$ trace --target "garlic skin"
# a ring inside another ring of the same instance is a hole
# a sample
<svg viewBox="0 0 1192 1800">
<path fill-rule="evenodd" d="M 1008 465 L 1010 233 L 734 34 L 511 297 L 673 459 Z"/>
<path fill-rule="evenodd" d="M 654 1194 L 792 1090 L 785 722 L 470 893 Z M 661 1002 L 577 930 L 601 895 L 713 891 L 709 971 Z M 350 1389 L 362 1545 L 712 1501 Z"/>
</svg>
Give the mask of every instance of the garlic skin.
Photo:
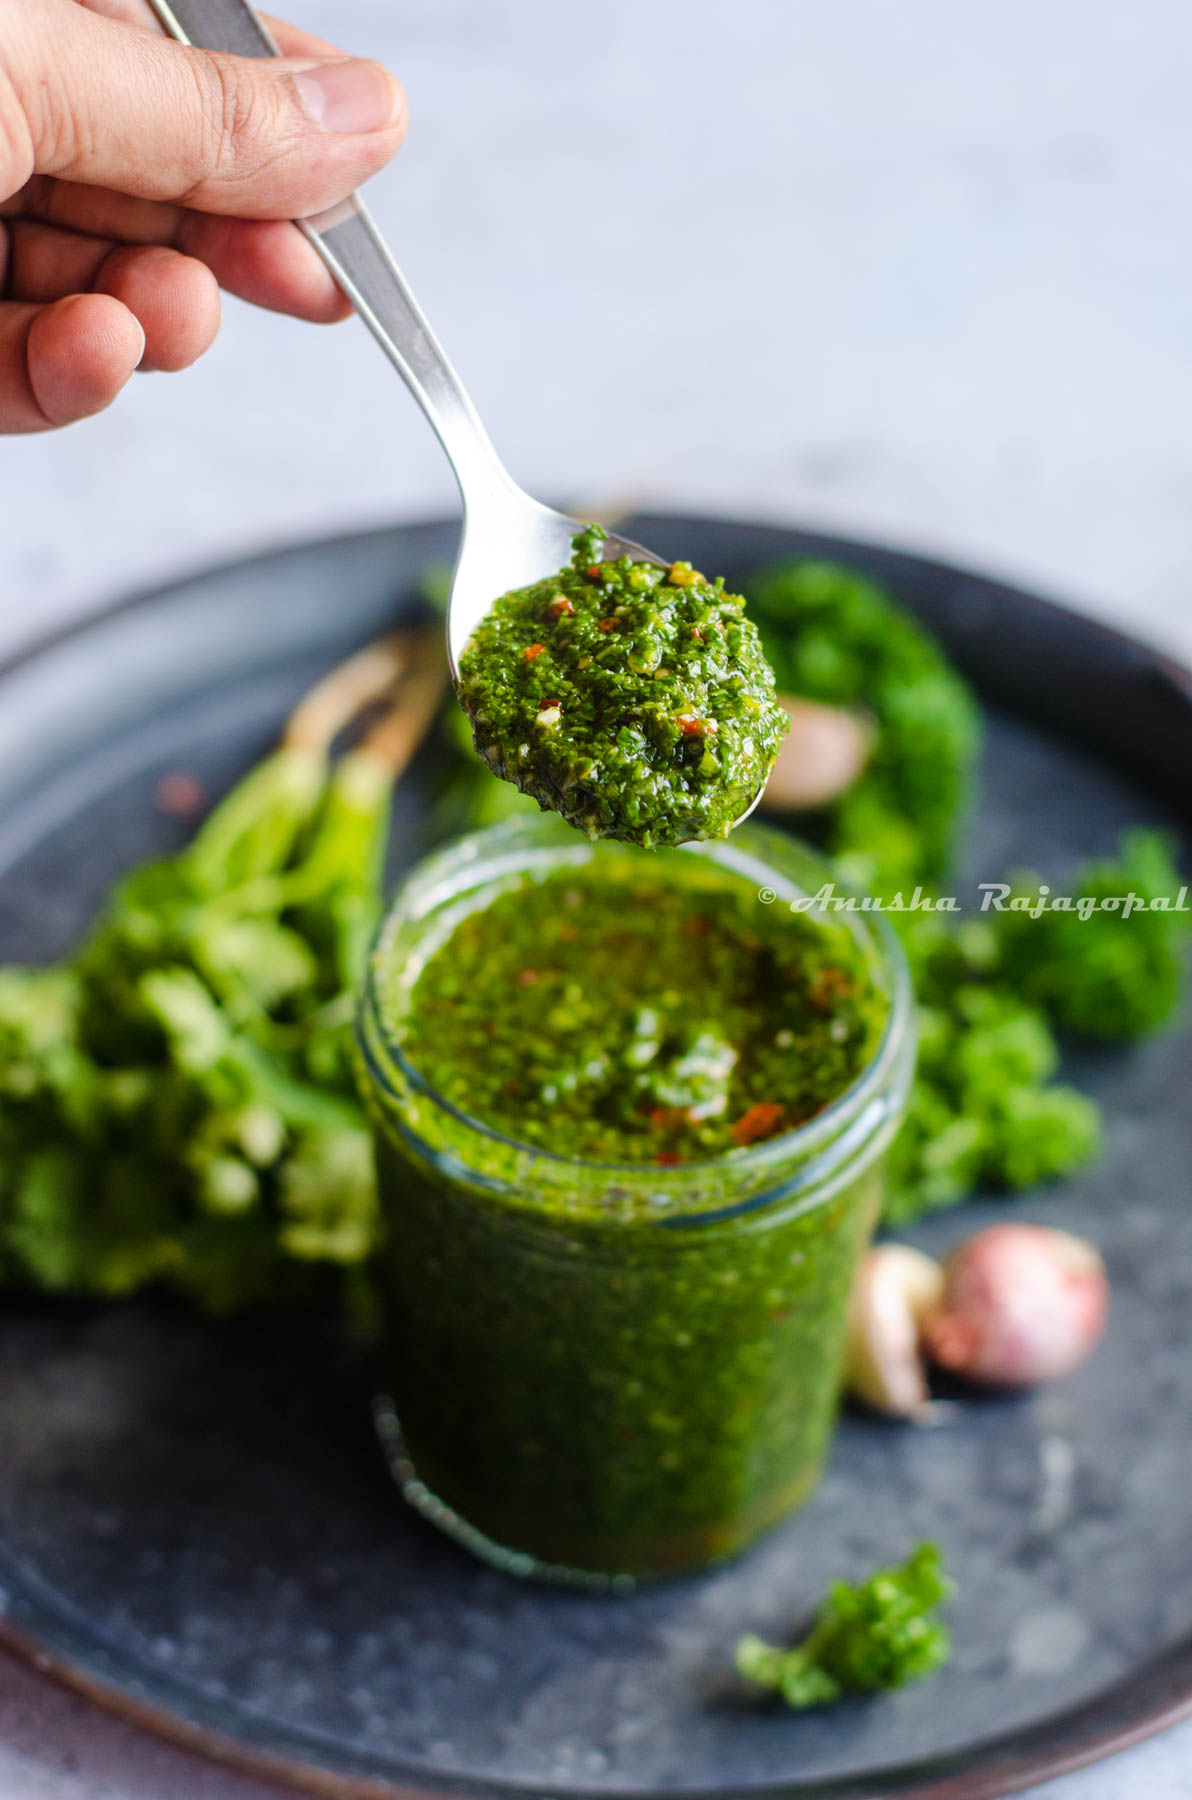
<svg viewBox="0 0 1192 1800">
<path fill-rule="evenodd" d="M 1102 1258 L 1093 1245 L 1060 1230 L 1009 1222 L 982 1231 L 955 1249 L 944 1264 L 942 1300 L 925 1321 L 922 1340 L 928 1357 L 941 1368 L 976 1383 L 1010 1387 L 1032 1387 L 1067 1374 L 1085 1359 L 1102 1335 L 1108 1315 L 1109 1286 Z"/>
<path fill-rule="evenodd" d="M 798 812 L 824 806 L 846 791 L 863 771 L 875 741 L 874 723 L 856 712 L 780 694 L 779 699 L 792 722 L 765 787 L 762 804 L 765 809 L 781 812 Z"/>
<path fill-rule="evenodd" d="M 850 1296 L 843 1384 L 848 1395 L 871 1408 L 896 1417 L 913 1418 L 922 1414 L 930 1399 L 920 1343 L 926 1321 L 941 1303 L 944 1285 L 943 1268 L 931 1257 L 910 1247 L 890 1242 L 871 1249 L 862 1261 Z"/>
</svg>

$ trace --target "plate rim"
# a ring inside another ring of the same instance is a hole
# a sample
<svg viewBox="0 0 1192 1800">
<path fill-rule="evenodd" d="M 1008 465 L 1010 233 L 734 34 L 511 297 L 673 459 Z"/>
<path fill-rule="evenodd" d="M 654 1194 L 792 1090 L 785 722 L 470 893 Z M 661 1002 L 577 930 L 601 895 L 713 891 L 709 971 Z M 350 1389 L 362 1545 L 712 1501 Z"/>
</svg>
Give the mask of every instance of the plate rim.
<svg viewBox="0 0 1192 1800">
<path fill-rule="evenodd" d="M 953 1751 L 866 1774 L 678 1790 L 569 1788 L 568 1800 L 727 1800 L 995 1800 L 1088 1767 L 1192 1717 L 1192 1640 L 1189 1635 L 1071 1707 Z M 225 1768 L 328 1800 L 488 1800 L 547 1800 L 558 1792 L 551 1784 L 446 1775 L 430 1782 L 416 1772 L 401 1776 L 337 1770 L 249 1740 L 128 1690 L 86 1663 L 85 1656 L 55 1646 L 9 1616 L 11 1601 L 20 1594 L 18 1570 L 16 1583 L 0 1593 L 0 1649 L 124 1722 Z M 746 531 L 772 538 L 775 556 L 791 552 L 791 535 L 810 539 L 844 562 L 874 555 L 949 580 L 1002 593 L 1163 678 L 1192 702 L 1192 669 L 1166 650 L 1059 599 L 962 563 L 874 539 L 850 537 L 793 521 L 757 520 L 702 509 L 686 511 L 644 508 L 623 511 L 639 530 L 695 524 Z M 277 561 L 405 533 L 441 534 L 459 527 L 457 514 L 395 520 L 281 541 L 194 567 L 163 581 L 149 581 L 20 644 L 0 661 L 0 685 L 57 650 L 127 614 L 152 606 L 193 585 Z M 1105 1728 L 1082 1731 L 1081 1720 L 1115 1701 L 1128 1715 Z M 1187 1664 L 1172 1682 L 1170 1665 Z M 1081 1730 L 1079 1741 L 1065 1741 L 1069 1730 Z"/>
<path fill-rule="evenodd" d="M 686 521 L 771 535 L 780 554 L 780 541 L 794 534 L 837 548 L 844 559 L 849 551 L 869 555 L 876 552 L 895 561 L 931 569 L 934 573 L 1011 594 L 1112 645 L 1142 656 L 1186 687 L 1192 690 L 1192 663 L 1081 608 L 1074 602 L 999 574 L 990 574 L 947 557 L 874 538 L 855 537 L 797 521 L 782 522 L 771 518 L 754 519 L 710 510 L 657 509 L 633 505 L 606 514 L 604 522 L 615 528 L 644 521 L 683 525 Z M 460 530 L 459 514 L 449 513 L 366 523 L 345 530 L 288 537 L 208 562 L 198 562 L 163 580 L 148 579 L 38 633 L 0 657 L 0 681 L 91 630 L 197 583 L 289 557 L 413 531 L 431 534 Z"/>
<path fill-rule="evenodd" d="M 813 1779 L 809 1782 L 770 1782 L 734 1787 L 567 1789 L 568 1800 L 653 1800 L 670 1793 L 682 1800 L 997 1800 L 1078 1771 L 1129 1749 L 1192 1717 L 1192 1641 L 1189 1637 L 1154 1659 L 1155 1665 L 1182 1651 L 1191 1664 L 1175 1696 L 1141 1709 L 1127 1721 L 1083 1737 L 1079 1743 L 1031 1752 L 1030 1740 L 1060 1730 L 1111 1697 L 1145 1681 L 1150 1662 L 1063 1712 L 957 1750 L 875 1772 Z M 116 1718 L 209 1762 L 325 1800 L 504 1800 L 558 1800 L 558 1786 L 544 1782 L 514 1782 L 470 1776 L 445 1776 L 441 1782 L 420 1786 L 415 1776 L 400 1778 L 339 1770 L 259 1745 L 134 1694 L 37 1640 L 0 1611 L 0 1649 Z"/>
</svg>

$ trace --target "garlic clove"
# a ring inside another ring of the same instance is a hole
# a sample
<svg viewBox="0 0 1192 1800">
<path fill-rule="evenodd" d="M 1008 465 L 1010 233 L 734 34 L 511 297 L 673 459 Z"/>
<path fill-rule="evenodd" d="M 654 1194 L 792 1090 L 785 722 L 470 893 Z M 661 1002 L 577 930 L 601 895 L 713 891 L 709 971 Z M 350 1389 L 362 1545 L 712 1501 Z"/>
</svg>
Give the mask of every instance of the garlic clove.
<svg viewBox="0 0 1192 1800">
<path fill-rule="evenodd" d="M 1064 1376 L 1085 1359 L 1103 1333 L 1108 1313 L 1109 1287 L 1103 1262 L 1094 1245 L 1060 1230 L 1008 1222 L 984 1230 L 956 1248 L 945 1262 L 942 1299 L 925 1323 L 923 1337 L 926 1353 L 937 1366 L 976 1383 L 1013 1387 L 1031 1387 Z"/>
<path fill-rule="evenodd" d="M 844 793 L 863 772 L 877 736 L 873 722 L 863 714 L 785 695 L 779 697 L 792 722 L 763 793 L 762 807 L 776 811 L 803 811 L 826 805 Z"/>
<path fill-rule="evenodd" d="M 873 1409 L 895 1416 L 911 1418 L 922 1413 L 928 1404 L 928 1387 L 919 1343 L 924 1322 L 939 1304 L 943 1289 L 943 1272 L 936 1260 L 908 1246 L 890 1243 L 870 1249 L 859 1268 L 850 1300 L 847 1328 L 844 1385 L 847 1394 Z"/>
</svg>

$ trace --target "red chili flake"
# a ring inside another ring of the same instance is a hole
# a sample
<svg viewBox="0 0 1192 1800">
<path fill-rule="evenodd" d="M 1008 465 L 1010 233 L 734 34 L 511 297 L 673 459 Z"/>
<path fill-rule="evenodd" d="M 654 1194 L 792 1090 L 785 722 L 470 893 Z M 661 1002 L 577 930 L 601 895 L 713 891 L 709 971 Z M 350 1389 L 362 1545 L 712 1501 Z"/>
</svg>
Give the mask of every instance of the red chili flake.
<svg viewBox="0 0 1192 1800">
<path fill-rule="evenodd" d="M 522 660 L 531 661 L 541 654 L 546 647 L 540 643 L 534 643 L 527 647 L 522 653 Z"/>
<path fill-rule="evenodd" d="M 847 972 L 839 967 L 830 965 L 822 969 L 818 974 L 809 991 L 810 1004 L 818 1011 L 829 1011 L 835 1000 L 850 995 L 853 991 L 853 980 Z"/>
<path fill-rule="evenodd" d="M 530 987 L 536 984 L 539 979 L 539 972 L 533 968 L 528 968 L 520 972 L 518 979 L 519 986 Z"/>
<path fill-rule="evenodd" d="M 574 613 L 575 609 L 571 599 L 561 595 L 555 597 L 548 606 L 548 612 L 551 617 L 555 618 Z"/>
<path fill-rule="evenodd" d="M 733 1125 L 730 1132 L 734 1144 L 742 1146 L 760 1141 L 773 1135 L 779 1127 L 786 1109 L 779 1103 L 758 1102 L 752 1105 Z"/>
<path fill-rule="evenodd" d="M 603 632 L 607 632 L 615 628 L 618 622 L 614 614 L 601 619 L 597 623 L 597 628 Z"/>
<path fill-rule="evenodd" d="M 539 702 L 539 712 L 561 706 L 561 701 L 557 698 L 545 699 Z"/>
<path fill-rule="evenodd" d="M 680 1165 L 682 1158 L 677 1150 L 666 1150 L 658 1153 L 654 1159 L 657 1164 L 664 1166 L 671 1166 Z"/>
<path fill-rule="evenodd" d="M 705 721 L 694 715 L 679 715 L 677 720 L 683 738 L 704 735 L 706 728 Z"/>
<path fill-rule="evenodd" d="M 703 631 L 698 627 L 691 627 L 691 636 L 697 640 L 703 642 Z"/>
<path fill-rule="evenodd" d="M 180 818 L 189 818 L 202 809 L 206 799 L 205 790 L 196 776 L 188 772 L 176 771 L 163 775 L 156 784 L 154 793 L 155 803 L 161 812 Z"/>
<path fill-rule="evenodd" d="M 584 572 L 586 578 L 590 581 L 596 582 L 603 581 L 605 576 L 604 570 L 601 564 L 595 563 L 587 567 Z"/>
</svg>

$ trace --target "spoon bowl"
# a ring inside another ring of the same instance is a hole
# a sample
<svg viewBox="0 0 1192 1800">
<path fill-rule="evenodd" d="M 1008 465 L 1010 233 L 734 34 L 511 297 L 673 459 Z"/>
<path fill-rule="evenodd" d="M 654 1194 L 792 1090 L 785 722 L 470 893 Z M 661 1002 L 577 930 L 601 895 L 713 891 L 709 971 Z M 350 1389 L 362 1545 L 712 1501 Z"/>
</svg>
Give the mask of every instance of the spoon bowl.
<svg viewBox="0 0 1192 1800">
<path fill-rule="evenodd" d="M 482 510 L 467 504 L 459 552 L 454 569 L 447 613 L 447 652 L 452 675 L 456 678 L 460 660 L 473 631 L 500 595 L 554 575 L 571 561 L 573 537 L 588 523 L 545 506 L 510 482 L 495 504 Z M 610 534 L 602 543 L 600 561 L 622 557 L 667 566 L 660 556 L 632 541 Z"/>
<path fill-rule="evenodd" d="M 501 470 L 503 485 L 488 511 L 481 511 L 465 499 L 464 527 L 453 573 L 447 613 L 447 653 L 453 679 L 458 677 L 459 662 L 474 630 L 499 596 L 553 575 L 571 561 L 573 537 L 589 523 L 545 506 L 523 491 Z M 601 544 L 600 561 L 614 560 L 624 556 L 666 568 L 670 562 L 634 541 L 610 533 Z M 749 805 L 733 820 L 734 830 L 756 810 L 765 792 L 763 783 Z"/>
</svg>

